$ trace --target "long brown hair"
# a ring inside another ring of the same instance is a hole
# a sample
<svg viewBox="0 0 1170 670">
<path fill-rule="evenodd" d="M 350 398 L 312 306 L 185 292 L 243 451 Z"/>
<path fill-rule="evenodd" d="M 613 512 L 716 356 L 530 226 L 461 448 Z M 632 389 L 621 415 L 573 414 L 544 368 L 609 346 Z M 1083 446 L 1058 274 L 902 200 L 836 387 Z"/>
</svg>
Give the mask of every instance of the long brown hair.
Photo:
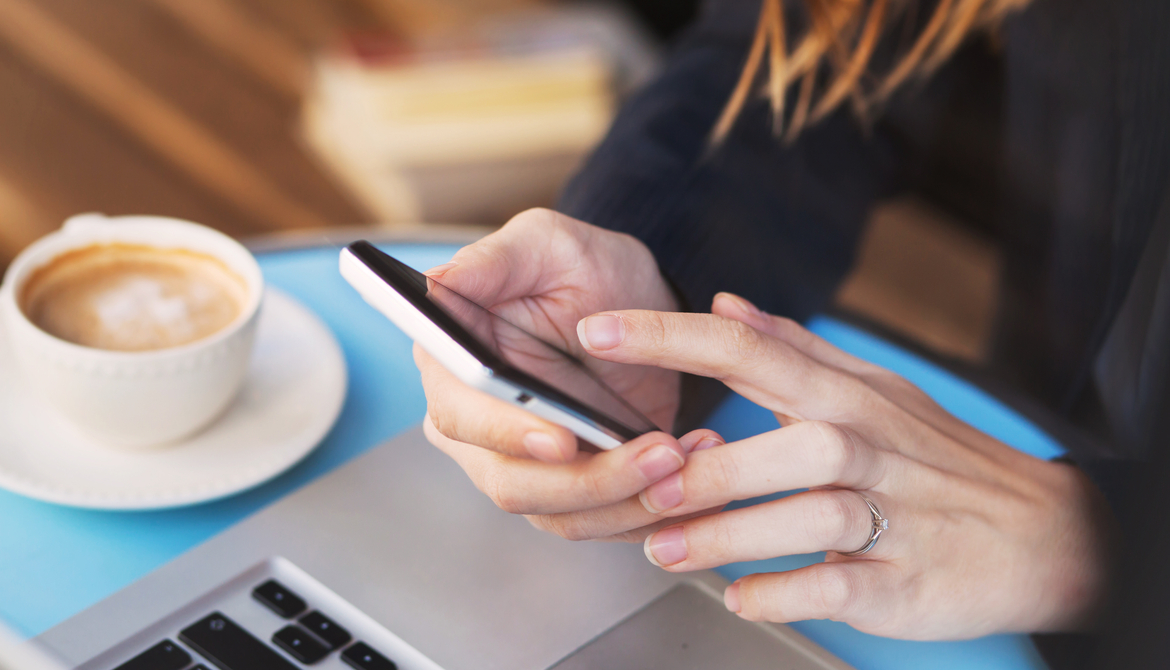
<svg viewBox="0 0 1170 670">
<path fill-rule="evenodd" d="M 768 71 L 765 94 L 771 101 L 774 132 L 791 141 L 808 125 L 823 119 L 848 97 L 856 114 L 864 119 L 872 108 L 884 102 L 894 90 L 911 78 L 928 76 L 947 60 L 971 33 L 995 28 L 1005 15 L 1026 5 L 1031 0 L 938 0 L 934 11 L 911 44 L 885 74 L 875 79 L 866 75 L 871 58 L 883 34 L 899 20 L 914 22 L 919 0 L 803 0 L 809 26 L 790 51 L 787 47 L 784 0 L 762 0 L 761 14 L 743 72 L 711 135 L 715 144 L 727 135 L 753 88 L 767 53 Z M 785 100 L 788 89 L 799 81 L 799 89 L 793 109 L 786 115 Z"/>
</svg>

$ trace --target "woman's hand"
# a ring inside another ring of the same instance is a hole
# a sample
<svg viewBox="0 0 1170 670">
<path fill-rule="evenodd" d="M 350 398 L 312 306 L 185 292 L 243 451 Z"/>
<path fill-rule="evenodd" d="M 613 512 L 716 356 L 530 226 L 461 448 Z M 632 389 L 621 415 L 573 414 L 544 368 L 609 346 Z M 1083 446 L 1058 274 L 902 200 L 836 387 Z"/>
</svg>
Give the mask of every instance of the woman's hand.
<svg viewBox="0 0 1170 670">
<path fill-rule="evenodd" d="M 637 308 L 672 311 L 678 307 L 649 250 L 633 237 L 600 229 L 548 210 L 531 210 L 518 215 L 497 232 L 459 251 L 450 263 L 426 272 L 428 277 L 495 312 L 505 320 L 584 358 L 601 378 L 658 425 L 670 428 L 679 402 L 679 373 L 661 368 L 620 365 L 586 357 L 575 332 L 579 319 L 598 310 Z M 611 451 L 595 455 L 577 451 L 576 437 L 568 430 L 461 383 L 416 345 L 415 353 L 428 403 L 425 431 L 429 440 L 459 463 L 474 483 L 502 509 L 529 516 L 533 523 L 572 536 L 595 538 L 602 529 L 588 524 L 579 529 L 558 525 L 561 520 L 574 523 L 588 515 L 572 514 L 584 510 L 604 511 L 615 505 L 637 503 L 637 493 L 683 466 L 687 452 L 720 440 L 709 431 L 699 431 L 678 440 L 665 433 L 652 432 Z M 508 332 L 481 333 L 507 350 Z M 649 529 L 636 536 L 640 542 Z"/>
<path fill-rule="evenodd" d="M 588 352 L 601 360 L 671 369 L 718 378 L 747 398 L 774 411 L 784 427 L 752 438 L 689 453 L 685 467 L 645 489 L 639 496 L 604 508 L 543 517 L 537 523 L 553 530 L 574 529 L 575 536 L 604 536 L 628 530 L 635 536 L 660 527 L 646 538 L 646 555 L 669 571 L 680 572 L 778 556 L 827 550 L 826 562 L 790 572 L 746 576 L 727 588 L 726 605 L 747 619 L 779 621 L 830 618 L 878 635 L 918 639 L 965 638 L 998 632 L 1064 630 L 1084 625 L 1102 597 L 1108 521 L 1100 495 L 1074 466 L 1029 457 L 954 418 L 903 378 L 842 352 L 791 321 L 765 315 L 740 298 L 721 293 L 710 315 L 632 311 L 599 313 L 582 320 L 577 331 Z M 735 500 L 802 488 L 810 490 L 746 509 L 695 516 Z M 890 524 L 870 552 L 856 558 L 841 555 L 866 545 L 875 521 L 863 498 L 870 498 Z"/>
<path fill-rule="evenodd" d="M 592 226 L 549 210 L 533 209 L 519 214 L 500 230 L 460 250 L 449 263 L 429 270 L 426 275 L 534 335 L 585 358 L 575 332 L 580 318 L 603 309 L 641 309 L 675 311 L 678 307 L 649 250 L 633 237 Z M 452 441 L 479 446 L 500 454 L 555 463 L 573 462 L 577 455 L 576 438 L 570 431 L 461 383 L 416 345 L 415 358 L 421 371 L 434 443 L 444 448 Z M 680 374 L 659 368 L 618 365 L 592 358 L 589 364 L 601 378 L 659 426 L 670 430 L 678 407 Z M 500 346 L 507 349 L 507 333 L 495 333 Z"/>
</svg>

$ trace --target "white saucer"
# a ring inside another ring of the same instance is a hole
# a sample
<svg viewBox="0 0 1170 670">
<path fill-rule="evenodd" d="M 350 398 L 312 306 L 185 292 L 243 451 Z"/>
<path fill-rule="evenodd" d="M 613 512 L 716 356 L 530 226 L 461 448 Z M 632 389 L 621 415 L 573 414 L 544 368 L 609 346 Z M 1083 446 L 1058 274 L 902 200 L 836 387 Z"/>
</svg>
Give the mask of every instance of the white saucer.
<svg viewBox="0 0 1170 670">
<path fill-rule="evenodd" d="M 5 335 L 0 330 L 0 487 L 33 498 L 66 505 L 104 509 L 154 509 L 187 505 L 223 497 L 250 488 L 275 476 L 304 458 L 323 438 L 339 416 L 348 383 L 344 358 L 335 337 L 318 317 L 286 293 L 268 287 L 258 326 L 254 350 L 246 382 L 228 410 L 210 426 L 187 440 L 153 450 L 121 451 L 92 442 L 24 386 Z"/>
</svg>

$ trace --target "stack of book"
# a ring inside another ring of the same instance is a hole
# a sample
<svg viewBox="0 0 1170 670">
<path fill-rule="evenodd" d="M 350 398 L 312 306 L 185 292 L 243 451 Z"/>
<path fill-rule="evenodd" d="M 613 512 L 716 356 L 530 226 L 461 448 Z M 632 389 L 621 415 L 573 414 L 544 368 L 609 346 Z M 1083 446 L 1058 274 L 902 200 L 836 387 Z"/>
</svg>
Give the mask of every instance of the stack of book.
<svg viewBox="0 0 1170 670">
<path fill-rule="evenodd" d="M 561 9 L 502 18 L 471 31 L 408 44 L 375 36 L 351 36 L 344 47 L 318 58 L 313 89 L 305 103 L 303 119 L 306 139 L 358 199 L 379 219 L 388 223 L 434 221 L 468 223 L 500 223 L 526 207 L 551 204 L 561 185 L 606 132 L 619 94 L 647 78 L 657 62 L 652 46 L 624 15 L 606 10 Z"/>
</svg>

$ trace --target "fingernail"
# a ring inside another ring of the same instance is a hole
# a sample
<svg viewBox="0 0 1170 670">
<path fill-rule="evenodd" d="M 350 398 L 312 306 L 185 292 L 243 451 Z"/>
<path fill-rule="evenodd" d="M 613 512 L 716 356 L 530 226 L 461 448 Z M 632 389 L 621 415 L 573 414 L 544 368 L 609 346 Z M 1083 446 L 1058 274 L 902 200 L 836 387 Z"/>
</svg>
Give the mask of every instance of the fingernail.
<svg viewBox="0 0 1170 670">
<path fill-rule="evenodd" d="M 681 505 L 684 497 L 682 485 L 682 478 L 680 473 L 674 473 L 653 484 L 645 489 L 639 494 L 639 498 L 646 510 L 653 514 L 658 514 Z"/>
<path fill-rule="evenodd" d="M 659 531 L 647 537 L 644 546 L 645 553 L 650 562 L 659 567 L 666 567 L 679 563 L 688 557 L 684 534 L 684 530 L 681 526 L 677 526 Z"/>
<path fill-rule="evenodd" d="M 449 262 L 434 267 L 422 273 L 423 274 L 429 277 L 436 277 L 440 276 L 452 268 L 459 264 L 455 262 Z"/>
<path fill-rule="evenodd" d="M 564 455 L 556 441 L 553 437 L 547 434 L 539 432 L 529 432 L 523 437 L 522 442 L 530 454 L 536 459 L 549 462 L 562 462 L 566 460 Z"/>
<path fill-rule="evenodd" d="M 678 452 L 666 445 L 660 444 L 644 452 L 636 458 L 635 465 L 649 481 L 655 482 L 682 467 L 684 463 L 684 459 Z"/>
<path fill-rule="evenodd" d="M 687 453 L 708 448 L 723 443 L 720 439 L 715 436 L 691 433 L 679 438 L 679 443 Z"/>
<path fill-rule="evenodd" d="M 726 588 L 724 596 L 725 605 L 727 609 L 738 614 L 741 610 L 741 607 L 739 595 L 739 586 L 738 582 L 732 584 Z"/>
<path fill-rule="evenodd" d="M 599 350 L 606 350 L 614 348 L 620 344 L 624 336 L 624 330 L 622 322 L 617 316 L 606 314 L 587 317 L 579 323 L 579 336 L 589 348 Z"/>
<path fill-rule="evenodd" d="M 762 317 L 766 315 L 761 310 L 749 301 L 742 297 L 735 294 L 723 292 L 719 294 L 734 302 L 741 310 L 753 316 Z"/>
<path fill-rule="evenodd" d="M 691 451 L 694 452 L 700 451 L 725 444 L 723 441 L 715 437 L 707 436 L 702 439 Z"/>
</svg>

